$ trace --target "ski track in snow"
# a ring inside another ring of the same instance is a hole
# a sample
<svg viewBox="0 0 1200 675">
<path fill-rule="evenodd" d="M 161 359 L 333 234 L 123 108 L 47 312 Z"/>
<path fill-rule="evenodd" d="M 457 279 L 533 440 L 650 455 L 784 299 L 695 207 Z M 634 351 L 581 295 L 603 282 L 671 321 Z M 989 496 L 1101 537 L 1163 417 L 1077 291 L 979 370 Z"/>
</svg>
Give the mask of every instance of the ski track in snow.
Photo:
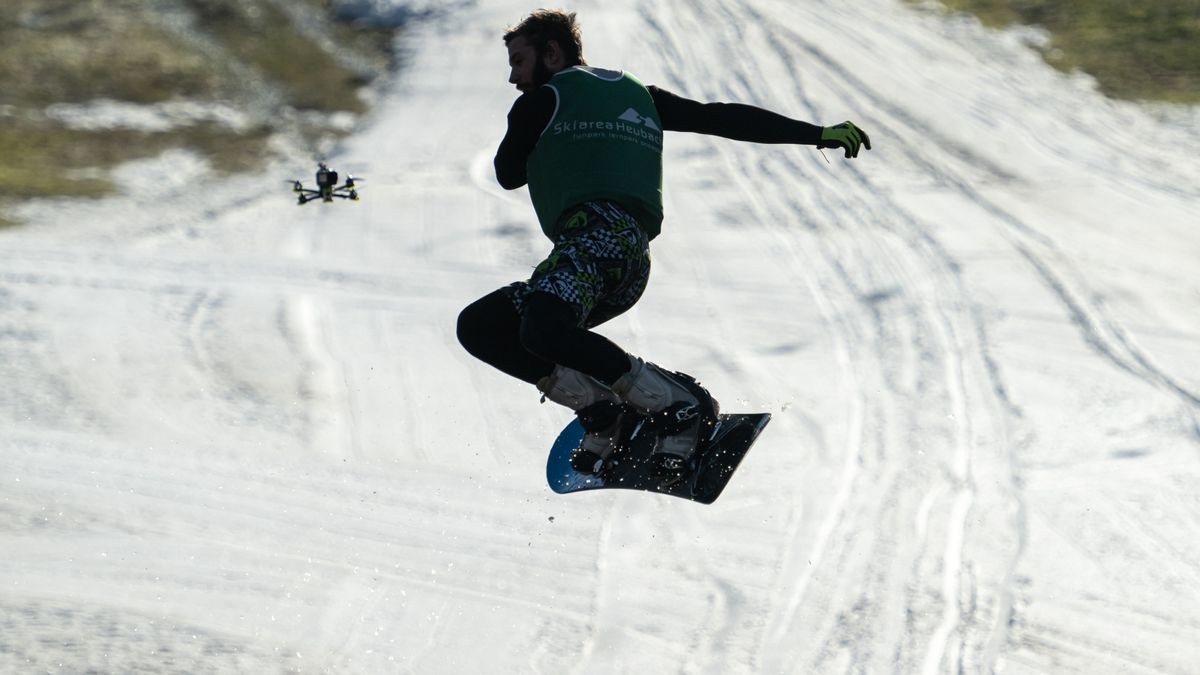
<svg viewBox="0 0 1200 675">
<path fill-rule="evenodd" d="M 0 232 L 0 378 L 0 548 L 0 671 L 599 672 L 1189 672 L 1200 658 L 1200 545 L 1190 524 L 1200 519 L 1200 351 L 1197 127 L 1097 97 L 1083 81 L 1051 71 L 1017 37 L 886 1 L 579 2 L 588 58 L 699 100 L 749 102 L 824 125 L 852 118 L 871 133 L 874 149 L 847 163 L 836 153 L 680 134 L 667 135 L 664 234 L 654 242 L 654 280 L 638 308 L 601 330 L 632 352 L 700 377 L 728 410 L 770 410 L 775 418 L 718 503 L 707 507 L 627 491 L 557 497 L 543 485 L 546 447 L 570 415 L 468 357 L 455 342 L 454 317 L 467 302 L 528 273 L 547 251 L 525 194 L 496 186 L 490 161 L 512 99 L 499 33 L 530 8 L 506 1 L 462 5 L 407 32 L 411 61 L 366 123 L 329 161 L 368 178 L 361 203 L 296 207 L 274 191 L 279 175 L 217 182 L 202 194 L 180 188 L 96 203 L 44 202 L 25 207 L 32 224 Z"/>
</svg>

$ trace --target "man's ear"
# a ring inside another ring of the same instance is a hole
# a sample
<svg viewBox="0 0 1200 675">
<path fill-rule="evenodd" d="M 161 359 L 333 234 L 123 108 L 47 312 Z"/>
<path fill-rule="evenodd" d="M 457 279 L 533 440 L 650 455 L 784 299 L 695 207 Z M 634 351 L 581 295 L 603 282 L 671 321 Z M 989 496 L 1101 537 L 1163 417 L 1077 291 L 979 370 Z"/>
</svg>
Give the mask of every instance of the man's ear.
<svg viewBox="0 0 1200 675">
<path fill-rule="evenodd" d="M 547 40 L 543 54 L 543 58 L 546 66 L 552 69 L 560 69 L 565 66 L 565 56 L 564 52 L 556 40 Z"/>
</svg>

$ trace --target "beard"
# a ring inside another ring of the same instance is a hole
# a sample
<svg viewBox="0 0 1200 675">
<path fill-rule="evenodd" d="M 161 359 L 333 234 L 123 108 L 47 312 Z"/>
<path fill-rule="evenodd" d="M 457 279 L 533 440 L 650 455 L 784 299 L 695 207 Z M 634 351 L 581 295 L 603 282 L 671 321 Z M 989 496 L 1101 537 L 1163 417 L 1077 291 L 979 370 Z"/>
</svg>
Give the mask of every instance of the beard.
<svg viewBox="0 0 1200 675">
<path fill-rule="evenodd" d="M 540 87 L 548 83 L 552 76 L 552 74 L 544 63 L 543 59 L 539 56 L 536 60 L 532 74 L 533 84 L 535 88 Z"/>
</svg>

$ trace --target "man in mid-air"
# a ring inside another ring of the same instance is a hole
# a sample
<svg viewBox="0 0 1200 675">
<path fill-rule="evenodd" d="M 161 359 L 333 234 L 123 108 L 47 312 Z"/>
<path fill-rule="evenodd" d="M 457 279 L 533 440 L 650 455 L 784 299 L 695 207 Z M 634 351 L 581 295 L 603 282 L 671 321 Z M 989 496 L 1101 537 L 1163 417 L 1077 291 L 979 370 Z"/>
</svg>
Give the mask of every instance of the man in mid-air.
<svg viewBox="0 0 1200 675">
<path fill-rule="evenodd" d="M 626 406 L 663 422 L 664 433 L 650 458 L 653 473 L 665 483 L 679 479 L 720 406 L 692 376 L 668 371 L 629 353 L 591 329 L 631 309 L 646 288 L 650 269 L 649 242 L 660 233 L 662 222 L 662 144 L 664 131 L 694 132 L 759 143 L 784 143 L 843 149 L 848 159 L 871 147 L 867 134 L 849 122 L 825 128 L 748 105 L 696 102 L 641 82 L 629 73 L 589 67 L 583 57 L 581 35 L 574 13 L 539 9 L 503 35 L 511 70 L 509 79 L 521 92 L 508 114 L 508 127 L 494 160 L 498 181 L 507 190 L 527 185 L 541 228 L 555 246 L 529 279 L 497 290 L 466 307 L 458 318 L 458 339 L 471 354 L 510 375 L 535 385 L 545 397 L 575 411 L 585 431 L 583 441 L 572 457 L 572 466 L 583 472 L 598 471 L 615 446 Z"/>
</svg>

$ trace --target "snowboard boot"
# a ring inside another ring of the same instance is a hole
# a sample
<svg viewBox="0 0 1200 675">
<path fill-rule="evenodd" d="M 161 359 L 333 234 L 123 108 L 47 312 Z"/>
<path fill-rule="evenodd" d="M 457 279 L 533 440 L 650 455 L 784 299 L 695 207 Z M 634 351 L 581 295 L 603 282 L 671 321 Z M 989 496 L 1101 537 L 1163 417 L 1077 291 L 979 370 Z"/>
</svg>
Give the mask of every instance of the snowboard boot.
<svg viewBox="0 0 1200 675">
<path fill-rule="evenodd" d="M 545 398 L 571 409 L 575 412 L 585 433 L 580 445 L 571 455 L 571 466 L 580 473 L 597 474 L 615 448 L 622 421 L 623 406 L 612 390 L 597 380 L 581 372 L 557 365 L 551 375 L 543 378 L 536 385 Z"/>
<path fill-rule="evenodd" d="M 632 369 L 613 384 L 612 390 L 621 400 L 648 416 L 659 432 L 659 443 L 650 457 L 652 474 L 666 486 L 682 478 L 688 467 L 688 463 L 702 440 L 715 424 L 719 411 L 719 404 L 694 378 L 682 373 L 664 371 L 656 365 L 630 355 Z"/>
</svg>

